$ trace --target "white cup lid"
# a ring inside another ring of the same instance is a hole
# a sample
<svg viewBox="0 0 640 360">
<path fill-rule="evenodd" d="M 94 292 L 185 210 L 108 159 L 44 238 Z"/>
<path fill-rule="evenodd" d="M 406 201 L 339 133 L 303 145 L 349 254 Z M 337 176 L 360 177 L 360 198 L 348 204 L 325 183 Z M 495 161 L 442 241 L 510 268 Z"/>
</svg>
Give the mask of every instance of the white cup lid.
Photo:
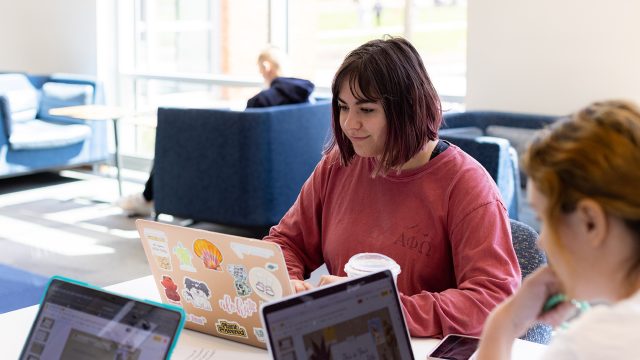
<svg viewBox="0 0 640 360">
<path fill-rule="evenodd" d="M 391 271 L 396 278 L 401 271 L 400 266 L 391 258 L 385 255 L 377 253 L 360 253 L 351 257 L 349 261 L 345 265 L 344 269 L 348 276 L 356 276 L 363 275 L 387 269 Z"/>
</svg>

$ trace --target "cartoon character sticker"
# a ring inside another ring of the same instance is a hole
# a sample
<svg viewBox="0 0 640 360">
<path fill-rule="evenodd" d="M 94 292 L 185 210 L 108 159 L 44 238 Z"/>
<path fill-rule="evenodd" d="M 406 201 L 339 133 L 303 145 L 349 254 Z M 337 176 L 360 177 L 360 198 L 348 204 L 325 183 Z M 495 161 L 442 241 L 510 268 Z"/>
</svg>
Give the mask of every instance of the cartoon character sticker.
<svg viewBox="0 0 640 360">
<path fill-rule="evenodd" d="M 256 337 L 259 342 L 265 343 L 265 337 L 264 330 L 265 329 L 261 328 L 254 327 L 253 330 Z"/>
<path fill-rule="evenodd" d="M 227 266 L 227 271 L 233 276 L 234 280 L 234 284 L 236 291 L 237 295 L 241 297 L 245 297 L 251 294 L 252 290 L 248 283 L 248 276 L 245 265 L 240 265 L 231 264 Z"/>
<path fill-rule="evenodd" d="M 229 314 L 236 313 L 243 318 L 247 318 L 257 312 L 258 307 L 256 303 L 250 298 L 244 299 L 236 296 L 232 301 L 231 297 L 227 293 L 218 302 L 219 307 L 223 310 Z"/>
<path fill-rule="evenodd" d="M 173 252 L 179 260 L 180 264 L 180 269 L 184 271 L 196 272 L 196 270 L 192 263 L 192 256 L 188 249 L 181 243 L 183 242 L 178 242 L 178 244 L 173 248 Z"/>
<path fill-rule="evenodd" d="M 179 294 L 177 290 L 178 290 L 178 286 L 170 276 L 163 275 L 162 279 L 161 284 L 164 288 L 165 294 L 169 302 L 176 304 L 180 304 L 181 299 Z"/>
<path fill-rule="evenodd" d="M 211 292 L 205 283 L 186 277 L 185 276 L 184 281 L 185 288 L 182 291 L 182 295 L 185 300 L 193 305 L 194 307 L 208 311 L 213 311 L 209 300 L 211 296 Z"/>
<path fill-rule="evenodd" d="M 236 337 L 249 338 L 245 327 L 240 326 L 237 322 L 229 321 L 224 319 L 220 319 L 215 323 L 217 332 L 223 335 L 232 336 Z"/>
<path fill-rule="evenodd" d="M 223 258 L 222 254 L 220 251 L 214 244 L 207 240 L 203 239 L 196 239 L 193 244 L 193 248 L 195 255 L 202 259 L 203 263 L 206 268 L 218 271 L 222 271 L 221 262 L 222 264 Z"/>
<path fill-rule="evenodd" d="M 204 316 L 197 316 L 194 314 L 187 314 L 186 322 L 187 321 L 192 322 L 198 325 L 204 326 L 206 324 L 207 320 Z"/>
<path fill-rule="evenodd" d="M 269 301 L 281 298 L 283 290 L 282 286 L 276 276 L 264 268 L 258 267 L 254 267 L 249 272 L 249 282 L 253 290 L 264 300 Z"/>
<path fill-rule="evenodd" d="M 168 271 L 172 271 L 172 267 L 167 236 L 164 232 L 154 229 L 148 228 L 144 228 L 143 231 L 148 243 L 152 254 L 155 259 L 158 266 L 161 270 Z"/>
</svg>

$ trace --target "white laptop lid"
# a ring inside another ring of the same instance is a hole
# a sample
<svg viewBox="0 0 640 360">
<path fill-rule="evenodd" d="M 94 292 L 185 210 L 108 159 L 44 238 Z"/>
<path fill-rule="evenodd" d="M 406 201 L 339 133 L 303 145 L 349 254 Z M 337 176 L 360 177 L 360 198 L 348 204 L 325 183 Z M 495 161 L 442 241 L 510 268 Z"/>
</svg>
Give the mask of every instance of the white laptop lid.
<svg viewBox="0 0 640 360">
<path fill-rule="evenodd" d="M 259 309 L 261 304 L 293 294 L 282 250 L 275 243 L 214 232 L 138 219 L 136 223 L 148 262 L 161 298 L 164 303 L 182 306 L 186 313 L 186 328 L 235 341 L 266 348 L 264 333 L 260 320 Z"/>
<path fill-rule="evenodd" d="M 386 270 L 306 292 L 264 305 L 261 309 L 261 316 L 267 335 L 267 345 L 272 358 L 277 360 L 296 359 L 414 359 L 408 331 L 404 319 L 392 273 Z"/>
</svg>

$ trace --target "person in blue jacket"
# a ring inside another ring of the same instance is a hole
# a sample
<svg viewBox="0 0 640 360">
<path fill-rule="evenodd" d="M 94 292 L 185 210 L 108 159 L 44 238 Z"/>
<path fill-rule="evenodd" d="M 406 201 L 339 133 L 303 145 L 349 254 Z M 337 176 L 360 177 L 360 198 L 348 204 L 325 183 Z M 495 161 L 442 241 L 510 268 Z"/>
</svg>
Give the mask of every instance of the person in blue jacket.
<svg viewBox="0 0 640 360">
<path fill-rule="evenodd" d="M 267 47 L 265 50 L 261 51 L 258 57 L 258 64 L 259 70 L 264 79 L 267 88 L 263 90 L 247 101 L 247 108 L 267 107 L 308 102 L 315 87 L 313 83 L 307 80 L 290 77 L 284 77 L 287 62 L 285 54 L 276 47 Z M 124 212 L 130 216 L 137 215 L 144 216 L 148 216 L 152 214 L 154 209 L 153 200 L 153 181 L 154 171 L 152 167 L 149 178 L 142 193 L 137 193 L 125 196 L 117 200 L 115 204 L 121 208 Z"/>
<path fill-rule="evenodd" d="M 293 104 L 307 102 L 315 87 L 313 83 L 307 80 L 296 78 L 282 76 L 286 66 L 286 60 L 280 49 L 273 47 L 268 47 L 259 54 L 258 61 L 259 70 L 265 81 L 268 88 L 262 91 L 247 101 L 247 108 L 264 107 Z"/>
</svg>

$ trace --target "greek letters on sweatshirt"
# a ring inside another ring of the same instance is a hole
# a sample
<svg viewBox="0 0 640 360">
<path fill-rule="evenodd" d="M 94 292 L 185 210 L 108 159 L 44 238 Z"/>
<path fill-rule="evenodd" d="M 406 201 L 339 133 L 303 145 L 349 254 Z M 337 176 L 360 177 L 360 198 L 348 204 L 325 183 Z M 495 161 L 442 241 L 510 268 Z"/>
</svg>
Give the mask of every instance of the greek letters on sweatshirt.
<svg viewBox="0 0 640 360">
<path fill-rule="evenodd" d="M 345 276 L 344 266 L 352 255 L 363 252 L 378 252 L 393 258 L 402 268 L 397 283 L 406 320 L 412 336 L 439 337 L 452 333 L 479 335 L 486 317 L 495 306 L 515 291 L 520 282 L 520 270 L 511 241 L 509 219 L 495 183 L 480 164 L 454 145 L 421 167 L 384 176 L 371 177 L 375 159 L 356 156 L 348 166 L 340 165 L 337 150 L 324 157 L 304 185 L 295 203 L 265 239 L 281 245 L 291 279 L 302 279 L 325 262 L 331 275 Z"/>
</svg>

